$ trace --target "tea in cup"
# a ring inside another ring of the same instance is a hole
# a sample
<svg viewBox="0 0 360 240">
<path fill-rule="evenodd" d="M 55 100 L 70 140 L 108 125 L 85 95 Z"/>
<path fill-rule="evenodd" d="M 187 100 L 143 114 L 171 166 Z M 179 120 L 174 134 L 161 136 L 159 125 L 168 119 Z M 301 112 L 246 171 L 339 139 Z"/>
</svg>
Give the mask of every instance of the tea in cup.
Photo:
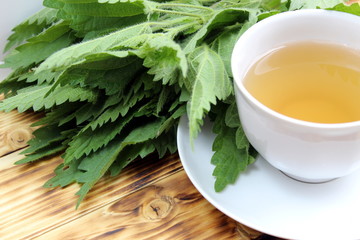
<svg viewBox="0 0 360 240">
<path fill-rule="evenodd" d="M 360 17 L 342 12 L 316 9 L 318 10 L 301 10 L 277 14 L 261 21 L 254 25 L 241 36 L 234 48 L 231 61 L 236 99 L 241 122 L 247 137 L 254 148 L 273 166 L 293 178 L 307 182 L 323 182 L 350 174 L 360 167 L 360 31 Z"/>
</svg>

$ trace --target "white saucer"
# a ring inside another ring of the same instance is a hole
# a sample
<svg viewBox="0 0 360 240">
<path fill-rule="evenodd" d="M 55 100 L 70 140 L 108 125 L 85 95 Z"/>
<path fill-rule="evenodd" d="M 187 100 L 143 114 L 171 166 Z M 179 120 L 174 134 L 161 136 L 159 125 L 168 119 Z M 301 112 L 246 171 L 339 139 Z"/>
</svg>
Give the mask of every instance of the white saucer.
<svg viewBox="0 0 360 240">
<path fill-rule="evenodd" d="M 178 129 L 178 150 L 184 168 L 191 181 L 202 195 L 213 205 L 225 214 L 241 223 L 259 231 L 275 236 L 288 239 L 345 240 L 360 239 L 360 170 L 348 176 L 325 183 L 313 184 L 299 182 L 286 176 L 271 166 L 261 157 L 242 174 L 234 185 L 229 186 L 219 194 L 214 191 L 214 178 L 212 174 L 214 167 L 210 162 L 212 155 L 212 144 L 214 137 L 211 130 L 211 123 L 207 120 L 202 130 L 192 147 L 190 144 L 188 130 L 188 118 L 182 117 Z"/>
</svg>

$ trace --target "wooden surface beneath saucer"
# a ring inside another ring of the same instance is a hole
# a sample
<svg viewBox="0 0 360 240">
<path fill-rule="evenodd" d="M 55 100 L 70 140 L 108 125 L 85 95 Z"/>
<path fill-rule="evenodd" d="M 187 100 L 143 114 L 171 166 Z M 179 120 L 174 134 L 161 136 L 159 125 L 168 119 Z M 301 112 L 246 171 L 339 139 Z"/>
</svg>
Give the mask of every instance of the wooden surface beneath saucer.
<svg viewBox="0 0 360 240">
<path fill-rule="evenodd" d="M 35 239 L 58 240 L 71 239 L 239 239 L 243 240 L 256 239 L 277 239 L 246 227 L 226 216 L 209 204 L 192 185 L 182 167 L 177 153 L 158 160 L 155 155 L 136 162 L 130 166 L 118 177 L 113 178 L 105 177 L 95 186 L 83 202 L 78 210 L 75 210 L 76 198 L 75 194 L 79 187 L 75 184 L 62 189 L 46 189 L 41 186 L 52 177 L 54 168 L 62 161 L 60 157 L 25 165 L 13 165 L 17 160 L 21 159 L 20 151 L 26 147 L 26 143 L 32 136 L 33 129 L 29 125 L 41 116 L 30 113 L 18 113 L 14 111 L 9 113 L 0 113 L 0 229 L 0 240 Z"/>
</svg>

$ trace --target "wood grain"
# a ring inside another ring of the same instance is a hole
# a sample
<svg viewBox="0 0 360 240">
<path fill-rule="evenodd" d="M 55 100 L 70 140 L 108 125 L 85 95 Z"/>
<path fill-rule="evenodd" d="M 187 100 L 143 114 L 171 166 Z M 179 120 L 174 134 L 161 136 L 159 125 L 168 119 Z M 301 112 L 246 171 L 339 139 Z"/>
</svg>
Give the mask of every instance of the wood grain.
<svg viewBox="0 0 360 240">
<path fill-rule="evenodd" d="M 0 200 L 0 235 L 4 240 L 11 239 L 208 239 L 214 237 L 218 239 L 255 239 L 263 234 L 246 228 L 224 215 L 207 202 L 192 185 L 183 170 L 177 155 L 172 155 L 160 160 L 151 158 L 136 162 L 120 176 L 116 178 L 106 177 L 97 184 L 78 211 L 74 209 L 76 199 L 74 195 L 79 186 L 73 185 L 64 189 L 42 189 L 42 183 L 51 177 L 53 168 L 62 161 L 59 157 L 34 164 L 21 166 L 9 167 L 10 163 L 20 157 L 16 152 L 1 159 L 2 163 L 0 174 L 4 178 L 0 185 L 0 192 L 4 194 Z"/>
<path fill-rule="evenodd" d="M 79 190 L 79 186 L 75 184 L 62 189 L 46 189 L 41 186 L 53 176 L 53 171 L 63 160 L 58 156 L 44 161 L 18 166 L 13 164 L 23 156 L 19 154 L 26 145 L 26 141 L 32 137 L 31 123 L 37 120 L 41 116 L 30 113 L 12 113 L 0 113 L 0 134 L 2 142 L 0 164 L 0 217 L 0 240 L 27 239 L 145 239 L 239 239 L 243 240 L 258 239 L 273 239 L 273 238 L 246 227 L 229 218 L 220 212 L 204 199 L 187 178 L 177 154 L 171 155 L 161 159 L 154 155 L 131 164 L 120 176 L 116 177 L 105 176 L 90 192 L 78 210 L 74 210 L 77 199 L 75 193 Z M 19 130 L 21 134 L 10 134 Z"/>
<path fill-rule="evenodd" d="M 158 179 L 180 170 L 181 166 L 178 161 L 173 161 L 170 157 L 161 161 L 157 161 L 152 165 L 153 170 L 149 171 L 144 163 L 131 167 L 118 178 L 104 177 L 94 188 L 88 195 L 79 210 L 75 210 L 76 198 L 75 194 L 79 188 L 76 184 L 62 189 L 46 189 L 41 186 L 53 175 L 53 170 L 62 160 L 58 157 L 47 161 L 15 167 L 5 167 L 0 170 L 1 181 L 0 190 L 3 196 L 0 200 L 0 205 L 5 207 L 0 208 L 0 236 L 8 236 L 8 239 L 21 239 L 21 235 L 30 238 L 40 235 L 47 231 L 74 220 L 106 204 L 129 194 Z M 6 160 L 10 161 L 19 159 L 17 152 L 8 156 Z M 21 229 L 21 234 L 16 230 Z"/>
<path fill-rule="evenodd" d="M 192 185 L 189 181 L 184 171 L 180 171 L 176 173 L 143 188 L 142 189 L 110 203 L 70 224 L 65 225 L 55 230 L 43 235 L 38 239 L 42 240 L 51 239 L 149 239 L 240 239 L 240 231 L 239 224 L 224 215 L 208 203 Z M 257 232 L 253 232 L 246 236 L 242 235 L 241 239 L 250 239 L 258 237 L 262 234 Z"/>
<path fill-rule="evenodd" d="M 27 141 L 32 138 L 32 133 L 35 128 L 30 126 L 30 124 L 36 121 L 40 116 L 40 114 L 35 114 L 30 112 L 24 113 L 18 113 L 17 111 L 13 111 L 8 113 L 0 112 L 0 156 L 3 156 L 9 153 L 27 146 Z"/>
</svg>

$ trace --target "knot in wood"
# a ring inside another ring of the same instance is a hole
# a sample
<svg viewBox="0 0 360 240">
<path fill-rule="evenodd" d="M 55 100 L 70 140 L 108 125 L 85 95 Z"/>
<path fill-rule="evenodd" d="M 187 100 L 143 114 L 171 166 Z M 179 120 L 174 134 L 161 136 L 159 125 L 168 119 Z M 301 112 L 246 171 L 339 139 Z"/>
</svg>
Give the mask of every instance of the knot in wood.
<svg viewBox="0 0 360 240">
<path fill-rule="evenodd" d="M 143 214 L 145 218 L 152 220 L 159 220 L 164 218 L 169 215 L 169 214 L 173 208 L 174 202 L 172 198 L 168 196 L 162 196 L 164 197 L 154 199 L 144 206 L 143 210 Z"/>
<path fill-rule="evenodd" d="M 8 144 L 14 147 L 22 147 L 26 146 L 28 141 L 32 138 L 32 133 L 30 130 L 26 129 L 17 129 L 8 133 L 7 138 Z"/>
</svg>

